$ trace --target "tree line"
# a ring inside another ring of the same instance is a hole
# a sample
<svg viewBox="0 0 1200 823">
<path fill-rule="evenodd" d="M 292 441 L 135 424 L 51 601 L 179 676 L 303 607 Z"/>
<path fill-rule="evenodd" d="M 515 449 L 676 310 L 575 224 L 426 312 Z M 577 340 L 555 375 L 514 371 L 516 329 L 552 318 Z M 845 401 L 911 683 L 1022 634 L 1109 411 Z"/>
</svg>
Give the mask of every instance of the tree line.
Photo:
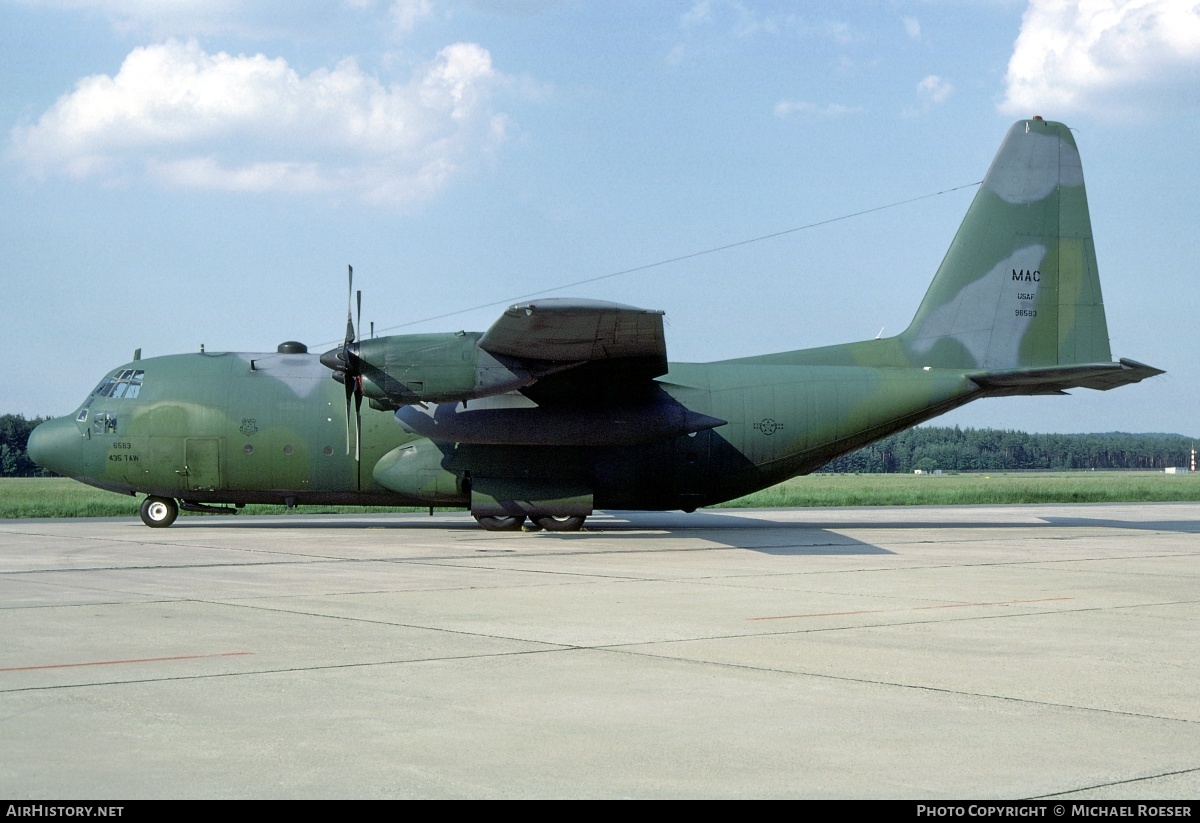
<svg viewBox="0 0 1200 823">
<path fill-rule="evenodd" d="M 935 427 L 922 427 L 905 431 L 832 461 L 819 471 L 847 473 L 909 473 L 914 470 L 977 471 L 1104 469 L 1159 469 L 1189 465 L 1193 438 L 1172 434 L 1033 434 L 1012 430 Z M 0 477 L 33 477 L 47 474 L 30 460 L 26 451 L 29 434 L 44 419 L 10 415 L 0 416 Z"/>
<path fill-rule="evenodd" d="M 908 473 L 915 470 L 972 471 L 1071 470 L 1105 469 L 1159 470 L 1174 466 L 1189 466 L 1194 439 L 1177 434 L 1133 434 L 1116 432 L 1095 434 L 1032 434 L 1013 430 L 936 427 L 921 427 L 902 432 L 832 461 L 819 471 L 826 472 L 855 473 Z"/>
<path fill-rule="evenodd" d="M 27 453 L 27 444 L 31 431 L 45 419 L 39 417 L 27 420 L 21 415 L 6 414 L 0 417 L 0 477 L 26 477 L 45 476 L 45 473 L 30 460 Z"/>
</svg>

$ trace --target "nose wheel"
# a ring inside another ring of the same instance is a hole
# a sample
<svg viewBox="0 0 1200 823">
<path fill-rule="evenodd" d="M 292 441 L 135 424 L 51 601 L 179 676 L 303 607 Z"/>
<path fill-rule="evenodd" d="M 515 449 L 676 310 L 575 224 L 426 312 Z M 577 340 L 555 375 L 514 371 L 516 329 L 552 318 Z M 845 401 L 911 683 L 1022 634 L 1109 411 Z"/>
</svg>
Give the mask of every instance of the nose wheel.
<svg viewBox="0 0 1200 823">
<path fill-rule="evenodd" d="M 175 520 L 178 514 L 178 505 L 174 499 L 155 496 L 147 496 L 142 502 L 140 510 L 140 518 L 146 526 L 153 528 L 165 528 L 170 526 Z"/>
</svg>

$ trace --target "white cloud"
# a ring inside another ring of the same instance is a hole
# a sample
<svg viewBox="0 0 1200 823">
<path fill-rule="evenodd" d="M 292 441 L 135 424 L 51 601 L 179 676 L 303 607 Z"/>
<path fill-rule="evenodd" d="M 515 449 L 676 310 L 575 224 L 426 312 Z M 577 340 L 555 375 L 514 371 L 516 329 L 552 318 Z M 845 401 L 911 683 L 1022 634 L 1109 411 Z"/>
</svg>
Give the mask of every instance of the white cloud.
<svg viewBox="0 0 1200 823">
<path fill-rule="evenodd" d="M 1007 114 L 1060 116 L 1083 111 L 1114 115 L 1145 111 L 1152 107 L 1173 108 L 1183 104 L 1194 108 L 1195 90 L 1200 81 L 1200 0 L 1090 0 L 1081 3 L 1062 0 L 1030 0 L 1008 67 L 1005 97 L 998 107 Z"/>
<path fill-rule="evenodd" d="M 912 39 L 919 40 L 921 35 L 921 27 L 920 22 L 915 18 L 909 17 L 905 17 L 901 20 L 908 36 Z"/>
<path fill-rule="evenodd" d="M 135 0 L 18 0 L 22 5 L 94 13 L 105 18 L 116 31 L 127 33 L 136 31 L 159 39 L 184 34 L 191 36 L 230 33 L 260 35 L 266 32 L 277 32 L 291 24 L 280 17 L 277 5 L 268 0 Z M 303 16 L 309 11 L 298 4 L 291 9 L 292 17 Z"/>
<path fill-rule="evenodd" d="M 936 104 L 944 102 L 953 92 L 953 85 L 948 81 L 937 75 L 928 75 L 917 84 L 918 95 L 925 101 Z"/>
<path fill-rule="evenodd" d="M 797 115 L 827 119 L 837 118 L 860 112 L 861 108 L 847 106 L 840 104 L 829 104 L 822 106 L 803 101 L 789 100 L 782 100 L 775 104 L 774 109 L 775 116 L 781 118 Z"/>
<path fill-rule="evenodd" d="M 704 26 L 712 25 L 723 31 L 728 31 L 738 38 L 749 38 L 761 34 L 779 34 L 792 17 L 786 16 L 781 18 L 761 15 L 738 0 L 698 0 L 680 18 L 680 26 L 684 31 L 697 29 Z"/>
<path fill-rule="evenodd" d="M 942 104 L 950 97 L 954 90 L 953 84 L 944 78 L 937 75 L 927 75 L 916 86 L 916 91 L 920 104 L 907 106 L 902 111 L 902 116 L 909 118 L 919 117 L 930 112 L 934 106 Z"/>
<path fill-rule="evenodd" d="M 411 33 L 418 23 L 432 14 L 432 6 L 429 0 L 395 0 L 392 5 L 389 14 L 394 26 L 394 31 L 397 36 L 403 36 Z"/>
<path fill-rule="evenodd" d="M 266 37 L 307 38 L 340 25 L 368 27 L 404 39 L 423 21 L 434 14 L 431 0 L 292 0 L 285 4 L 272 0 L 8 0 L 22 5 L 89 14 L 103 19 L 116 31 L 153 40 L 164 40 L 171 37 L 205 37 L 230 34 L 259 39 Z"/>
<path fill-rule="evenodd" d="M 362 71 L 351 58 L 301 77 L 283 58 L 206 53 L 196 41 L 173 41 L 132 50 L 115 76 L 88 76 L 32 124 L 13 128 L 11 151 L 33 175 L 60 174 L 75 178 L 129 180 L 144 175 L 161 184 L 189 188 L 268 192 L 337 192 L 400 205 L 415 204 L 435 193 L 471 155 L 486 151 L 504 139 L 506 119 L 488 109 L 489 92 L 500 80 L 487 51 L 474 43 L 458 43 L 446 47 L 405 84 L 386 85 Z"/>
<path fill-rule="evenodd" d="M 148 160 L 147 170 L 151 177 L 170 186 L 190 188 L 256 192 L 281 191 L 292 193 L 305 193 L 325 190 L 330 187 L 315 163 L 261 162 L 235 168 L 224 168 L 215 157 L 191 157 L 178 160 Z"/>
<path fill-rule="evenodd" d="M 738 0 L 696 0 L 679 18 L 680 41 L 672 47 L 665 58 L 668 65 L 676 67 L 695 58 L 725 47 L 731 40 L 740 43 L 742 47 L 751 46 L 762 38 L 789 36 L 805 40 L 812 39 L 828 40 L 843 46 L 861 39 L 861 35 L 847 23 L 837 20 L 823 20 L 809 21 L 794 12 L 785 4 L 779 13 L 765 14 L 753 4 L 748 5 Z"/>
</svg>

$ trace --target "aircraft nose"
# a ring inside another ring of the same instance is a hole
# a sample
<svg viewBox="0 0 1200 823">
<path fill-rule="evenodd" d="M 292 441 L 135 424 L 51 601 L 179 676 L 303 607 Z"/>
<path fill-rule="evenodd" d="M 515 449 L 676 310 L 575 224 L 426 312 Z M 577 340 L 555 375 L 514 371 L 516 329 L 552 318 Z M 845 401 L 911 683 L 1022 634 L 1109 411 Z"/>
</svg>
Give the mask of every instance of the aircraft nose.
<svg viewBox="0 0 1200 823">
<path fill-rule="evenodd" d="M 69 476 L 79 474 L 78 467 L 80 456 L 80 433 L 72 418 L 56 418 L 42 423 L 34 429 L 28 440 L 27 451 L 31 460 L 39 466 L 60 475 Z"/>
</svg>

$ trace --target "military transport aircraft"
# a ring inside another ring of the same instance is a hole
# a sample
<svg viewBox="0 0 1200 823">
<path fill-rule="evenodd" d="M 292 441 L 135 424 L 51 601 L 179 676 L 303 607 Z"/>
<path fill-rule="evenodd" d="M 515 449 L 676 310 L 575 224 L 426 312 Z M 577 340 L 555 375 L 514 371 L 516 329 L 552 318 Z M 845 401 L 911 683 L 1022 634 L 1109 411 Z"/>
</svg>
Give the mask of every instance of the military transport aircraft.
<svg viewBox="0 0 1200 823">
<path fill-rule="evenodd" d="M 487 331 L 357 338 L 349 310 L 345 343 L 320 356 L 291 341 L 268 353 L 196 353 L 133 360 L 109 373 L 71 416 L 45 422 L 32 433 L 27 450 L 39 466 L 113 492 L 145 495 L 140 515 L 148 527 L 170 526 L 179 509 L 226 512 L 247 503 L 465 506 L 485 529 L 520 529 L 528 517 L 535 528 L 578 530 L 593 509 L 697 510 L 809 472 L 843 454 L 982 397 L 1062 393 L 1076 387 L 1106 390 L 1163 373 L 1133 360 L 1112 362 L 1080 158 L 1066 126 L 1036 118 L 1012 126 L 909 328 L 895 337 L 702 364 L 667 362 L 661 312 L 589 300 L 544 299 L 510 307 Z"/>
</svg>

